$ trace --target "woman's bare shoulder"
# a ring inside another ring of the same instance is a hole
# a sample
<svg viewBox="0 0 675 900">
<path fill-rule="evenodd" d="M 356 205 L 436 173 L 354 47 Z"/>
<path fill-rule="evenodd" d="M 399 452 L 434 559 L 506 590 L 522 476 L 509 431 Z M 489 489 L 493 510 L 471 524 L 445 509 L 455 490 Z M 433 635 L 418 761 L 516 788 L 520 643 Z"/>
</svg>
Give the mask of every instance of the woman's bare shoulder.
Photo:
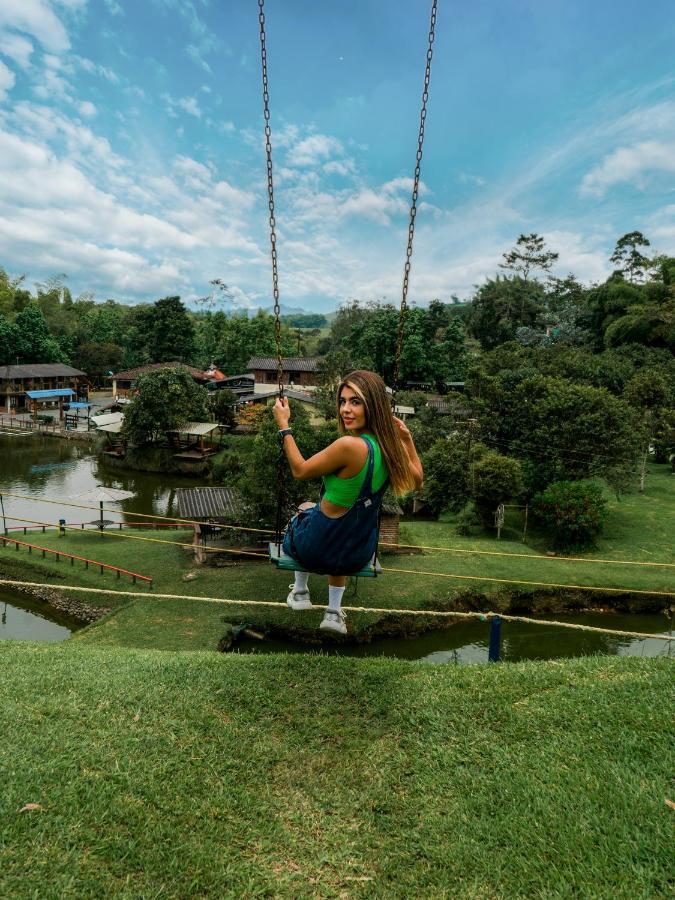
<svg viewBox="0 0 675 900">
<path fill-rule="evenodd" d="M 360 437 L 349 435 L 343 435 L 335 440 L 331 446 L 338 450 L 342 456 L 343 454 L 345 459 L 352 460 L 366 458 L 368 452 L 366 442 Z"/>
</svg>

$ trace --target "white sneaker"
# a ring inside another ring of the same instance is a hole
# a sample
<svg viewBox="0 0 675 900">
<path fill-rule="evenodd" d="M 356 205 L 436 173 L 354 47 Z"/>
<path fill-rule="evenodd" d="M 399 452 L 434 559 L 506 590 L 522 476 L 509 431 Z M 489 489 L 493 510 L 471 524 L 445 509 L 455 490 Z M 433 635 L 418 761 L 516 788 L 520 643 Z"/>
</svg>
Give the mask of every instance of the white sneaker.
<svg viewBox="0 0 675 900">
<path fill-rule="evenodd" d="M 345 613 L 341 610 L 337 612 L 332 610 L 326 610 L 322 621 L 319 627 L 320 629 L 334 632 L 343 635 L 347 634 L 347 630 Z"/>
<path fill-rule="evenodd" d="M 289 607 L 294 610 L 305 610 L 313 608 L 310 598 L 310 594 L 309 591 L 299 592 L 294 592 L 294 584 L 290 584 L 290 593 L 288 594 L 286 602 Z"/>
</svg>

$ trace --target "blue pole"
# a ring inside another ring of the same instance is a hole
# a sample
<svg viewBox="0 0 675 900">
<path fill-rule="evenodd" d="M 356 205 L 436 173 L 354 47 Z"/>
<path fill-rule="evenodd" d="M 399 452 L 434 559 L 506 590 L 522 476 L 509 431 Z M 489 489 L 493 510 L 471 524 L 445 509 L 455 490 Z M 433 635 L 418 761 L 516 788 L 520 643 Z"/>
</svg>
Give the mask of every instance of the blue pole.
<svg viewBox="0 0 675 900">
<path fill-rule="evenodd" d="M 496 662 L 500 660 L 501 640 L 501 630 L 502 620 L 498 615 L 491 618 L 488 657 L 488 662 Z"/>
</svg>

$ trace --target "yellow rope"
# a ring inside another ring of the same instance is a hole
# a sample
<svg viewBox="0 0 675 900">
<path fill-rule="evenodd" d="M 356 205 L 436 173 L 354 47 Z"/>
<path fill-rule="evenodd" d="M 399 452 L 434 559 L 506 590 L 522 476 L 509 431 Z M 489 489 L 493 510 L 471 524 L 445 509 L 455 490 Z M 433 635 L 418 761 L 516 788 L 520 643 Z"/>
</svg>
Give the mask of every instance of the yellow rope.
<svg viewBox="0 0 675 900">
<path fill-rule="evenodd" d="M 64 501 L 56 501 L 43 498 L 0 491 L 0 496 L 16 499 L 45 503 L 53 505 L 68 506 L 93 512 L 101 511 L 115 515 L 119 514 L 119 510 L 113 510 L 106 507 L 85 505 Z M 139 518 L 167 521 L 175 524 L 198 525 L 204 525 L 206 522 L 151 514 L 130 512 L 124 511 L 124 515 Z M 241 526 L 227 525 L 218 523 L 219 528 L 268 534 L 273 534 L 275 529 L 260 529 Z M 7 514 L 8 519 L 17 518 Z"/>
<path fill-rule="evenodd" d="M 612 593 L 628 593 L 655 596 L 674 597 L 675 592 L 642 590 L 633 588 L 617 588 L 570 584 L 551 583 L 521 580 L 493 578 L 488 576 L 462 575 L 387 567 L 383 567 L 383 572 L 391 572 L 430 576 L 461 580 L 490 582 L 519 585 L 555 588 L 576 589 L 588 591 L 596 591 Z"/>
<path fill-rule="evenodd" d="M 380 541 L 380 546 L 394 547 L 400 549 L 413 549 L 431 551 L 440 551 L 444 552 L 503 557 L 512 557 L 522 559 L 533 559 L 544 561 L 577 562 L 656 567 L 675 568 L 675 563 L 666 563 L 646 561 L 616 560 L 601 558 L 589 558 L 562 556 L 545 556 L 540 554 L 510 553 L 502 551 L 494 551 L 447 547 L 440 547 L 394 543 Z"/>
<path fill-rule="evenodd" d="M 550 620 L 541 620 L 523 616 L 515 616 L 491 611 L 483 612 L 445 611 L 352 607 L 346 606 L 344 610 L 350 612 L 454 618 L 477 618 L 481 620 L 497 617 L 506 621 L 512 621 L 543 626 L 554 626 L 563 628 L 622 636 L 669 641 L 675 641 L 675 635 L 624 631 Z M 150 595 L 140 592 L 51 584 L 4 579 L 0 579 L 0 585 L 20 587 L 28 587 L 109 595 L 131 598 L 149 599 Z M 286 604 L 278 601 L 261 601 L 239 600 L 192 595 L 153 594 L 151 600 L 185 600 L 237 606 L 254 606 L 273 607 L 283 610 L 287 609 Z M 319 610 L 325 608 L 321 606 L 314 606 Z"/>
<path fill-rule="evenodd" d="M 143 537 L 120 532 L 100 530 L 100 534 L 106 537 L 120 538 L 130 540 L 159 543 L 174 546 L 200 550 L 206 552 L 240 554 L 266 559 L 268 554 L 251 551 L 207 547 L 190 543 L 173 541 L 156 538 Z M 48 527 L 57 530 L 62 527 L 80 534 L 82 529 L 75 525 L 56 525 L 35 520 L 13 516 L 8 516 L 7 518 L 31 524 Z"/>
<path fill-rule="evenodd" d="M 638 589 L 629 587 L 622 588 L 602 587 L 597 586 L 529 581 L 473 575 L 463 575 L 396 568 L 392 567 L 383 567 L 382 571 L 411 575 L 421 575 L 452 579 L 456 580 L 490 582 L 498 584 L 533 586 L 552 588 L 573 589 L 611 593 L 628 593 L 652 596 L 675 597 L 675 592 L 654 591 Z M 103 536 L 139 541 L 158 543 L 181 547 L 186 547 L 194 550 L 196 545 L 189 543 L 184 543 L 121 533 L 112 531 L 100 531 Z M 223 548 L 210 548 L 199 545 L 198 549 L 208 552 L 218 553 L 223 552 L 238 555 L 252 556 L 263 559 L 267 559 L 267 554 L 241 550 L 230 550 Z M 57 529 L 62 526 L 56 526 L 28 519 L 17 519 L 15 520 Z M 78 532 L 82 531 L 79 527 L 66 525 L 62 527 Z"/>
<path fill-rule="evenodd" d="M 412 549 L 474 555 L 531 559 L 556 562 L 575 562 L 652 567 L 675 568 L 675 563 L 663 563 L 659 562 L 560 556 L 551 557 L 537 554 L 526 554 L 452 547 L 437 547 L 433 546 L 404 544 L 380 541 L 381 546 L 402 549 Z M 26 495 L 0 492 L 3 497 L 46 503 L 54 505 L 67 506 L 99 512 L 100 508 L 63 501 L 57 501 Z M 125 511 L 123 515 L 133 517 L 194 526 L 206 523 L 187 519 L 151 514 L 129 512 Z M 218 523 L 217 528 L 264 534 L 273 534 L 275 529 L 264 529 L 241 526 L 227 525 Z M 103 507 L 102 511 L 111 514 L 118 514 L 119 511 Z M 7 518 L 23 521 L 31 521 L 8 515 Z"/>
</svg>

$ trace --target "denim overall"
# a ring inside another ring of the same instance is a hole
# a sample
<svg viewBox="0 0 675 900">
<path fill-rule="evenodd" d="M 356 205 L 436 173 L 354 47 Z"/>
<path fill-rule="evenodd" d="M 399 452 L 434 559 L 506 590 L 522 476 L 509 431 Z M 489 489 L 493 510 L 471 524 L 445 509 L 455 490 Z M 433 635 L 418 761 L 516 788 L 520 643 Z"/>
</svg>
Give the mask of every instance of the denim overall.
<svg viewBox="0 0 675 900">
<path fill-rule="evenodd" d="M 380 508 L 388 481 L 383 484 L 377 492 L 372 493 L 372 479 L 374 464 L 374 453 L 370 442 L 366 440 L 368 449 L 367 472 L 356 502 L 345 514 L 337 518 L 328 517 L 320 510 L 320 502 L 310 509 L 300 511 L 290 522 L 284 538 L 283 552 L 292 557 L 305 569 L 316 574 L 337 575 L 349 575 L 359 572 L 374 558 L 378 541 Z M 321 497 L 325 491 L 322 486 Z"/>
</svg>

